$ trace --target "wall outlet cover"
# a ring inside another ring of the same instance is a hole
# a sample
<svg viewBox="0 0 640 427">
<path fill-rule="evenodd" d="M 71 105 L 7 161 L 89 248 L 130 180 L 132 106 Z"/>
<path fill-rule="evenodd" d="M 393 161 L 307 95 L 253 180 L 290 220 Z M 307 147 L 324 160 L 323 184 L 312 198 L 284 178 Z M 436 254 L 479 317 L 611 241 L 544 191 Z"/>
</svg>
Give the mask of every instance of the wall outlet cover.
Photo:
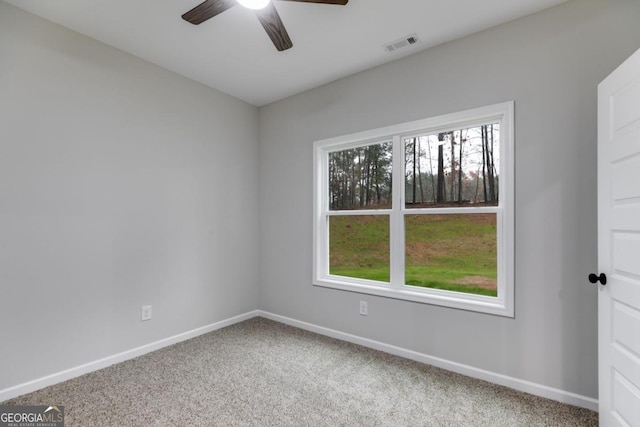
<svg viewBox="0 0 640 427">
<path fill-rule="evenodd" d="M 151 319 L 152 317 L 152 306 L 150 305 L 146 305 L 148 306 L 142 306 L 141 311 L 141 321 L 146 321 Z"/>
</svg>

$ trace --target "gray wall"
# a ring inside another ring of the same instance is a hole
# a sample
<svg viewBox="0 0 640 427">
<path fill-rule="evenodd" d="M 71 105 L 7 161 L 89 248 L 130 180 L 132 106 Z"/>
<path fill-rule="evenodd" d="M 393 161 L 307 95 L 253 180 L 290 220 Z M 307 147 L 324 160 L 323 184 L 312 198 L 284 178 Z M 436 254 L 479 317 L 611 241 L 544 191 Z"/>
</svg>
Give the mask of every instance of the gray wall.
<svg viewBox="0 0 640 427">
<path fill-rule="evenodd" d="M 326 85 L 260 109 L 260 224 L 259 307 L 264 310 L 494 372 L 591 397 L 597 397 L 597 290 L 585 277 L 597 268 L 596 209 L 596 85 L 640 45 L 640 3 L 636 0 L 573 0 L 554 8 Z M 516 107 L 516 318 L 512 319 L 311 286 L 312 214 L 312 141 L 320 139 L 514 99 Z M 358 300 L 369 300 L 369 316 L 358 316 Z"/>
<path fill-rule="evenodd" d="M 0 389 L 12 386 L 253 310 L 257 304 L 257 248 L 257 108 L 203 86 L 0 2 L 0 341 Z M 140 306 L 153 304 L 153 320 L 140 323 Z"/>
</svg>

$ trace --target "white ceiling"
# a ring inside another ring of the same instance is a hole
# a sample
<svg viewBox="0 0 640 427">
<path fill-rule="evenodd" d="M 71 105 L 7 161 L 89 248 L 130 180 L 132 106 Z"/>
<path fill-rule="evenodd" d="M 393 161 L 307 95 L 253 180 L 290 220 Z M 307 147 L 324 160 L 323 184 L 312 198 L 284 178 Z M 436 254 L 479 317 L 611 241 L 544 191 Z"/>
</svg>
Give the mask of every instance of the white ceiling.
<svg viewBox="0 0 640 427">
<path fill-rule="evenodd" d="M 181 19 L 181 15 L 198 4 L 202 0 L 4 0 L 8 3 L 255 105 L 261 106 L 337 79 L 485 29 L 561 3 L 566 0 L 351 0 L 344 6 L 273 0 L 294 44 L 293 48 L 283 52 L 276 50 L 252 11 L 241 6 L 234 7 L 198 26 L 190 24 Z M 383 50 L 383 45 L 416 32 L 420 43 L 391 53 Z"/>
</svg>

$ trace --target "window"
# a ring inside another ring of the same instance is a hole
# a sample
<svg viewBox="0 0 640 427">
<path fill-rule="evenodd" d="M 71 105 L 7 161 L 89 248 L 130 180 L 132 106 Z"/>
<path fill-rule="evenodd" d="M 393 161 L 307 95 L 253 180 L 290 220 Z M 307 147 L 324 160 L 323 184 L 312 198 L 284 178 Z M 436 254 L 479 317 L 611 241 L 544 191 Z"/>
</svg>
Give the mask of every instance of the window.
<svg viewBox="0 0 640 427">
<path fill-rule="evenodd" d="M 314 142 L 314 285 L 513 317 L 514 278 L 513 274 L 514 222 L 513 217 L 514 181 L 513 140 L 513 101 L 447 115 Z"/>
</svg>

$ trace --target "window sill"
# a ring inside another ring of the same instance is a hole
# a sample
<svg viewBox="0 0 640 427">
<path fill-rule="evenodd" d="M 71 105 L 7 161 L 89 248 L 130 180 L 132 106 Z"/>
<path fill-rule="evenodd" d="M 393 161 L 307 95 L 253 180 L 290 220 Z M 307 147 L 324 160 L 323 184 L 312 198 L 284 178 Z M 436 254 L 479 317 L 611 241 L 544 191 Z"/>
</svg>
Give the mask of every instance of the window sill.
<svg viewBox="0 0 640 427">
<path fill-rule="evenodd" d="M 381 282 L 358 280 L 352 281 L 348 278 L 333 276 L 329 276 L 325 278 L 315 280 L 312 285 L 316 286 L 396 299 L 457 309 L 513 318 L 514 314 L 513 306 L 508 306 L 505 302 L 509 298 L 502 298 L 477 295 L 451 291 L 443 291 L 436 289 L 422 288 L 404 285 L 400 288 L 392 288 L 387 284 Z"/>
</svg>

